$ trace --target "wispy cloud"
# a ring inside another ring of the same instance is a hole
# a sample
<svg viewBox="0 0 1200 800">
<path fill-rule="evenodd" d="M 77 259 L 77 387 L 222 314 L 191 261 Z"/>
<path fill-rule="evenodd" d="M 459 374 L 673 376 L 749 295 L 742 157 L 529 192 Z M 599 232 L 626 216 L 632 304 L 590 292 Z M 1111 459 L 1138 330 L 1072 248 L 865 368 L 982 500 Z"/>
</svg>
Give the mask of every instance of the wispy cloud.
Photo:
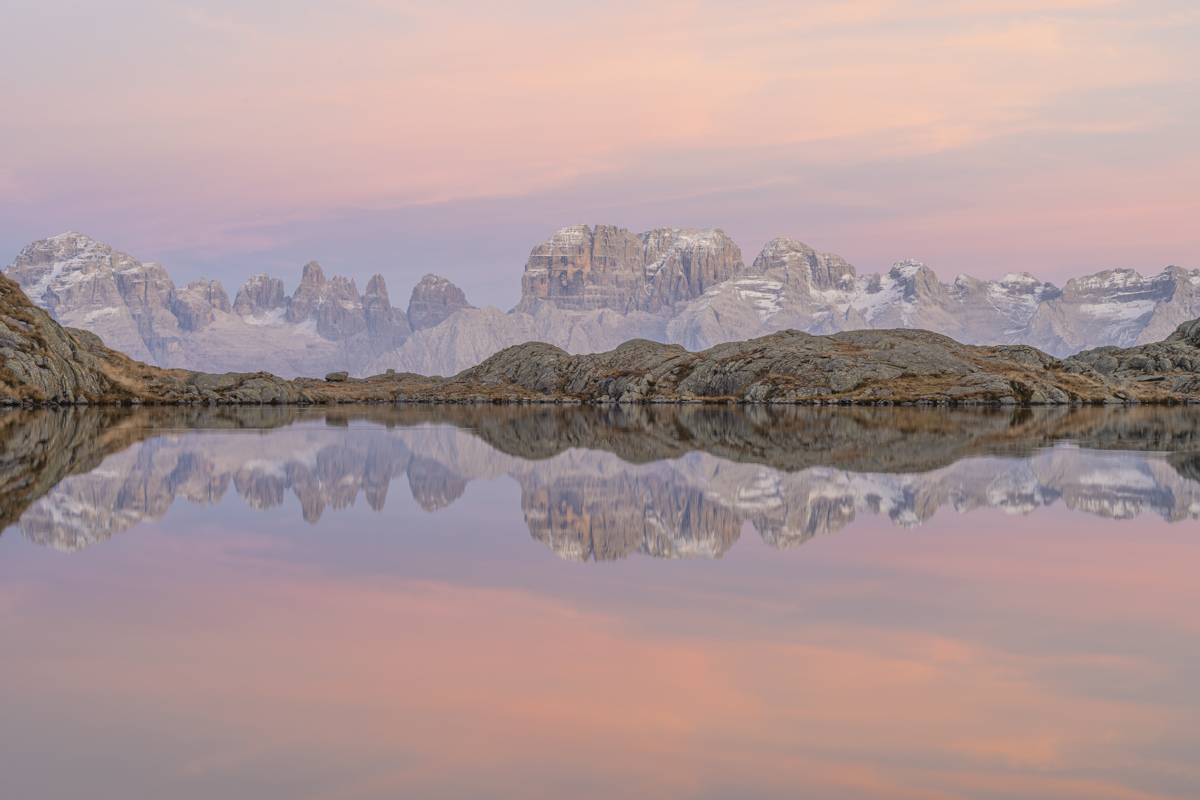
<svg viewBox="0 0 1200 800">
<path fill-rule="evenodd" d="M 1127 143 L 1091 166 L 1120 165 L 1126 184 L 1159 170 L 1190 169 L 1178 136 L 1199 124 L 1200 58 L 1194 46 L 1200 11 L 1184 0 L 1016 2 L 917 0 L 607 3 L 429 3 L 370 0 L 346 4 L 194 2 L 166 7 L 132 0 L 103 14 L 79 2 L 24 10 L 15 22 L 8 71 L 0 76 L 7 112 L 0 120 L 0 168 L 32 192 L 0 198 L 4 211 L 27 238 L 53 219 L 133 219 L 123 230 L 154 229 L 152 248 L 226 245 L 237 253 L 245 240 L 224 234 L 261 220 L 312 220 L 346 208 L 383 209 L 422 204 L 568 194 L 601 180 L 626 191 L 630 209 L 645 199 L 778 186 L 815 170 L 840 169 L 851 182 L 837 198 L 862 197 L 861 215 L 846 211 L 844 229 L 856 241 L 873 231 L 874 210 L 901 192 L 956 191 L 969 206 L 977 193 L 1014 199 L 1043 173 L 1046 155 L 1067 160 L 1060 177 L 1087 171 L 1082 154 L 1130 134 Z M 916 188 L 889 183 L 890 164 L 924 164 L 931 158 L 976 165 L 956 190 L 932 172 Z M 945 222 L 937 236 L 956 237 L 955 218 L 934 202 L 912 211 Z M 1175 187 L 1171 209 L 1196 209 L 1198 190 Z M 1017 220 L 1028 203 L 1012 200 L 988 213 Z M 784 206 L 767 216 L 782 234 L 795 210 Z M 1197 256 L 1200 241 L 1184 237 L 1180 261 Z M 1030 154 L 1026 162 L 1009 158 L 1015 137 Z M 1090 206 L 1076 203 L 1055 211 L 1070 219 Z M 617 188 L 604 206 L 621 207 Z M 875 183 L 854 177 L 872 169 Z"/>
</svg>

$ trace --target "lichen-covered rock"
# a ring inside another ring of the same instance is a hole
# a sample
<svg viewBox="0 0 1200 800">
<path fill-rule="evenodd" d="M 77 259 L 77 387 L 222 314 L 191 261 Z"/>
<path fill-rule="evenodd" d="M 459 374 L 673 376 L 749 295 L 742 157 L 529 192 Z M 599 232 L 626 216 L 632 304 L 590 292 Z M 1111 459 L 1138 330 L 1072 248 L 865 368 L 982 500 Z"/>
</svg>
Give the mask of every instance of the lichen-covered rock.
<svg viewBox="0 0 1200 800">
<path fill-rule="evenodd" d="M 993 349 L 969 347 L 925 331 L 850 331 L 823 338 L 790 330 L 746 342 L 722 344 L 701 353 L 691 353 L 680 347 L 639 340 L 628 342 L 610 353 L 574 356 L 547 344 L 533 343 L 511 348 L 456 376 L 455 383 L 476 383 L 491 387 L 514 386 L 533 392 L 604 401 L 629 402 L 725 398 L 747 402 L 798 402 L 813 398 L 852 402 L 910 402 L 932 396 L 991 402 L 1027 402 L 1036 389 L 1026 387 L 1043 384 L 1046 370 L 1058 362 L 1046 355 L 1036 356 L 1026 348 Z M 1094 387 L 1078 381 L 1074 392 L 1060 388 L 1053 398 L 1043 389 L 1044 402 L 1058 402 Z"/>
<path fill-rule="evenodd" d="M 53 320 L 48 313 L 30 303 L 14 281 L 0 275 L 0 400 L 10 403 L 29 402 L 69 404 L 79 402 L 99 402 L 115 398 L 112 382 L 104 373 L 104 366 L 97 356 L 106 350 L 94 334 L 66 329 Z"/>
</svg>

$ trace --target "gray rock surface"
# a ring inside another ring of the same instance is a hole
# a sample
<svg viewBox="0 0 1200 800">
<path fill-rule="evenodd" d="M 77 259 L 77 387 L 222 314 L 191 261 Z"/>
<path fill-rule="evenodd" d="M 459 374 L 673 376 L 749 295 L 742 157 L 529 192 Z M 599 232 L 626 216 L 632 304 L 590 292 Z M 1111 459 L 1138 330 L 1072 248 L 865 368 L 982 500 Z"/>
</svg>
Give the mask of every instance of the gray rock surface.
<svg viewBox="0 0 1200 800">
<path fill-rule="evenodd" d="M 679 305 L 701 296 L 709 287 L 732 278 L 744 270 L 740 249 L 719 229 L 694 229 L 660 228 L 639 235 L 614 226 L 577 225 L 560 230 L 532 251 L 522 278 L 522 300 L 515 310 L 529 313 L 537 300 L 547 301 L 560 310 L 581 311 L 608 309 L 624 314 L 634 311 L 669 314 Z"/>
<path fill-rule="evenodd" d="M 469 304 L 463 291 L 448 280 L 433 274 L 426 274 L 414 288 L 411 295 L 407 312 L 410 326 L 415 330 L 429 329 L 436 326 L 457 311 L 474 307 Z"/>
<path fill-rule="evenodd" d="M 457 383 L 502 389 L 509 387 L 586 401 L 639 403 L 646 402 L 726 399 L 744 402 L 944 402 L 954 395 L 979 402 L 1019 404 L 1040 390 L 1048 403 L 1064 402 L 1097 391 L 1097 378 L 1080 374 L 1078 384 L 1058 380 L 1059 361 L 1031 347 L 973 348 L 929 331 L 852 331 L 821 337 L 790 330 L 743 342 L 723 344 L 699 353 L 646 340 L 632 340 L 607 353 L 574 356 L 548 344 L 534 342 L 510 348 L 455 377 Z"/>
<path fill-rule="evenodd" d="M 250 277 L 238 292 L 233 306 L 235 311 L 243 317 L 266 313 L 281 308 L 286 309 L 291 299 L 285 294 L 283 280 L 273 279 L 263 273 Z"/>
<path fill-rule="evenodd" d="M 361 296 L 352 280 L 326 277 L 316 261 L 307 265 L 297 291 L 286 296 L 282 281 L 259 274 L 246 282 L 230 305 L 222 287 L 202 280 L 177 290 L 161 265 L 143 263 L 74 232 L 26 246 L 6 272 L 62 323 L 91 330 L 111 346 L 147 363 L 196 370 L 253 372 L 262 369 L 289 377 L 345 369 L 357 377 L 395 371 L 453 375 L 512 345 L 541 340 L 575 354 L 604 352 L 633 337 L 678 343 L 693 351 L 791 329 L 818 335 L 865 329 L 909 328 L 931 330 L 974 345 L 1031 344 L 1056 357 L 1104 346 L 1133 346 L 1161 340 L 1183 322 L 1200 316 L 1200 271 L 1173 267 L 1145 278 L 1130 270 L 1115 270 L 1072 280 L 1061 290 L 1024 272 L 985 282 L 963 274 L 943 284 L 929 267 L 916 261 L 900 261 L 888 272 L 860 276 L 840 255 L 819 252 L 794 239 L 775 238 L 746 269 L 739 248 L 719 229 L 662 228 L 638 234 L 612 226 L 576 225 L 559 231 L 531 251 L 522 279 L 522 299 L 512 312 L 470 306 L 463 292 L 446 279 L 427 274 L 413 291 L 408 311 L 392 307 L 382 276 L 374 276 Z"/>
<path fill-rule="evenodd" d="M 361 297 L 353 281 L 337 276 L 327 280 L 316 261 L 305 266 L 301 283 L 289 298 L 281 281 L 263 274 L 251 277 L 237 293 L 232 304 L 220 283 L 202 279 L 177 289 L 160 264 L 145 264 L 78 233 L 68 233 L 28 245 L 6 271 L 60 322 L 93 331 L 110 346 L 142 362 L 167 367 L 218 371 L 237 370 L 252 372 L 264 369 L 287 376 L 333 369 L 360 370 L 373 359 L 402 345 L 411 331 L 404 310 L 391 307 L 382 275 L 374 277 Z"/>
<path fill-rule="evenodd" d="M 0 275 L 0 402 L 9 404 L 32 402 L 76 403 L 129 398 L 134 394 L 118 390 L 106 372 L 107 350 L 96 335 L 85 331 L 66 329 L 53 320 L 47 312 L 31 303 L 13 281 Z M 126 356 L 118 356 L 120 360 L 129 361 Z"/>
<path fill-rule="evenodd" d="M 377 356 L 401 345 L 412 333 L 408 315 L 401 309 L 391 306 L 385 282 L 382 276 L 376 274 L 368 283 L 366 291 L 362 297 L 361 305 L 372 356 Z"/>
<path fill-rule="evenodd" d="M 169 309 L 176 317 L 178 326 L 181 331 L 193 331 L 200 330 L 212 323 L 215 319 L 214 310 L 229 314 L 232 310 L 228 297 L 219 281 L 207 281 L 202 278 L 198 281 L 191 282 L 185 288 L 172 291 L 169 300 Z"/>
<path fill-rule="evenodd" d="M 889 272 L 860 276 L 840 255 L 818 252 L 796 240 L 781 237 L 768 243 L 748 270 L 742 267 L 740 252 L 719 230 L 661 229 L 640 234 L 610 226 L 579 225 L 561 230 L 531 253 L 522 278 L 522 300 L 510 314 L 462 311 L 368 364 L 361 375 L 385 369 L 453 374 L 508 346 L 531 340 L 545 341 L 577 354 L 601 351 L 627 339 L 640 337 L 681 344 L 694 352 L 791 328 L 818 335 L 861 329 L 914 328 L 935 331 L 973 345 L 1030 344 L 1060 358 L 1097 345 L 1129 345 L 1162 339 L 1179 323 L 1200 315 L 1196 293 L 1200 272 L 1173 267 L 1146 279 L 1129 270 L 1072 280 L 1064 291 L 1023 271 L 985 282 L 963 274 L 947 285 L 928 266 L 916 261 L 899 261 Z M 613 312 L 605 317 L 588 316 L 602 310 Z"/>
<path fill-rule="evenodd" d="M 214 373 L 161 370 L 106 348 L 94 334 L 63 328 L 27 298 L 13 281 L 4 277 L 0 307 L 0 401 L 11 403 L 135 402 L 285 404 L 324 402 L 565 402 L 640 403 L 706 401 L 765 403 L 1049 405 L 1075 403 L 1200 402 L 1200 319 L 1183 324 L 1165 341 L 1131 348 L 1101 347 L 1061 361 L 1027 345 L 973 347 L 929 331 L 904 329 L 846 331 L 821 337 L 789 329 L 743 342 L 723 344 L 698 353 L 645 339 L 632 339 L 607 352 L 576 356 L 547 343 L 529 342 L 511 347 L 448 379 L 388 369 L 367 379 L 349 378 L 348 371 L 331 371 L 324 382 L 300 378 L 290 382 L 261 371 Z M 310 304 L 309 313 L 337 324 L 345 318 L 320 314 L 332 304 L 349 313 L 340 298 L 353 291 L 353 282 L 326 282 L 314 263 L 296 296 Z M 208 298 L 219 297 L 210 285 L 194 287 Z"/>
</svg>

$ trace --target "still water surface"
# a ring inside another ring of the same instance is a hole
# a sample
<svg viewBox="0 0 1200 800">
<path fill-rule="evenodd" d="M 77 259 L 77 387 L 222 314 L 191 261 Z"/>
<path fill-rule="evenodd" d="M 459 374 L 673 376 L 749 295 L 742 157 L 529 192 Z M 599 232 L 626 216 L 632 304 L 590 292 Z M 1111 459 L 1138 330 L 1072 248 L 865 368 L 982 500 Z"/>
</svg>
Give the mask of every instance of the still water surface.
<svg viewBox="0 0 1200 800">
<path fill-rule="evenodd" d="M 1097 409 L 962 413 L 900 409 L 418 409 L 365 407 L 304 412 L 289 409 L 12 412 L 1 416 L 0 497 L 0 796 L 7 798 L 657 798 L 1193 798 L 1200 795 L 1200 412 L 1183 409 Z"/>
</svg>

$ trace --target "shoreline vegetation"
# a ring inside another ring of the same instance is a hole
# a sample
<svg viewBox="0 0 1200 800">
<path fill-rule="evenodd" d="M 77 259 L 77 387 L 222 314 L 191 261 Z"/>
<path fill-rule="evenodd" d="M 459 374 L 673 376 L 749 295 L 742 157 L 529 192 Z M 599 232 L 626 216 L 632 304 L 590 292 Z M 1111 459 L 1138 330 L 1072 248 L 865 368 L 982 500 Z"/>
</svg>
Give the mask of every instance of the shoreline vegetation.
<svg viewBox="0 0 1200 800">
<path fill-rule="evenodd" d="M 28 299 L 13 280 L 0 275 L 0 406 L 104 405 L 319 405 L 348 403 L 491 404 L 753 404 L 912 406 L 1000 406 L 1200 403 L 1200 319 L 1184 323 L 1163 342 L 1126 348 L 1104 346 L 1060 360 L 1028 345 L 973 346 L 921 329 L 859 330 L 820 336 L 789 330 L 691 353 L 681 346 L 634 339 L 606 353 L 575 355 L 537 341 L 511 347 L 452 377 L 389 372 L 366 378 L 350 378 L 346 372 L 288 380 L 264 372 L 215 374 L 149 366 L 107 347 L 94 333 L 62 326 Z"/>
</svg>

